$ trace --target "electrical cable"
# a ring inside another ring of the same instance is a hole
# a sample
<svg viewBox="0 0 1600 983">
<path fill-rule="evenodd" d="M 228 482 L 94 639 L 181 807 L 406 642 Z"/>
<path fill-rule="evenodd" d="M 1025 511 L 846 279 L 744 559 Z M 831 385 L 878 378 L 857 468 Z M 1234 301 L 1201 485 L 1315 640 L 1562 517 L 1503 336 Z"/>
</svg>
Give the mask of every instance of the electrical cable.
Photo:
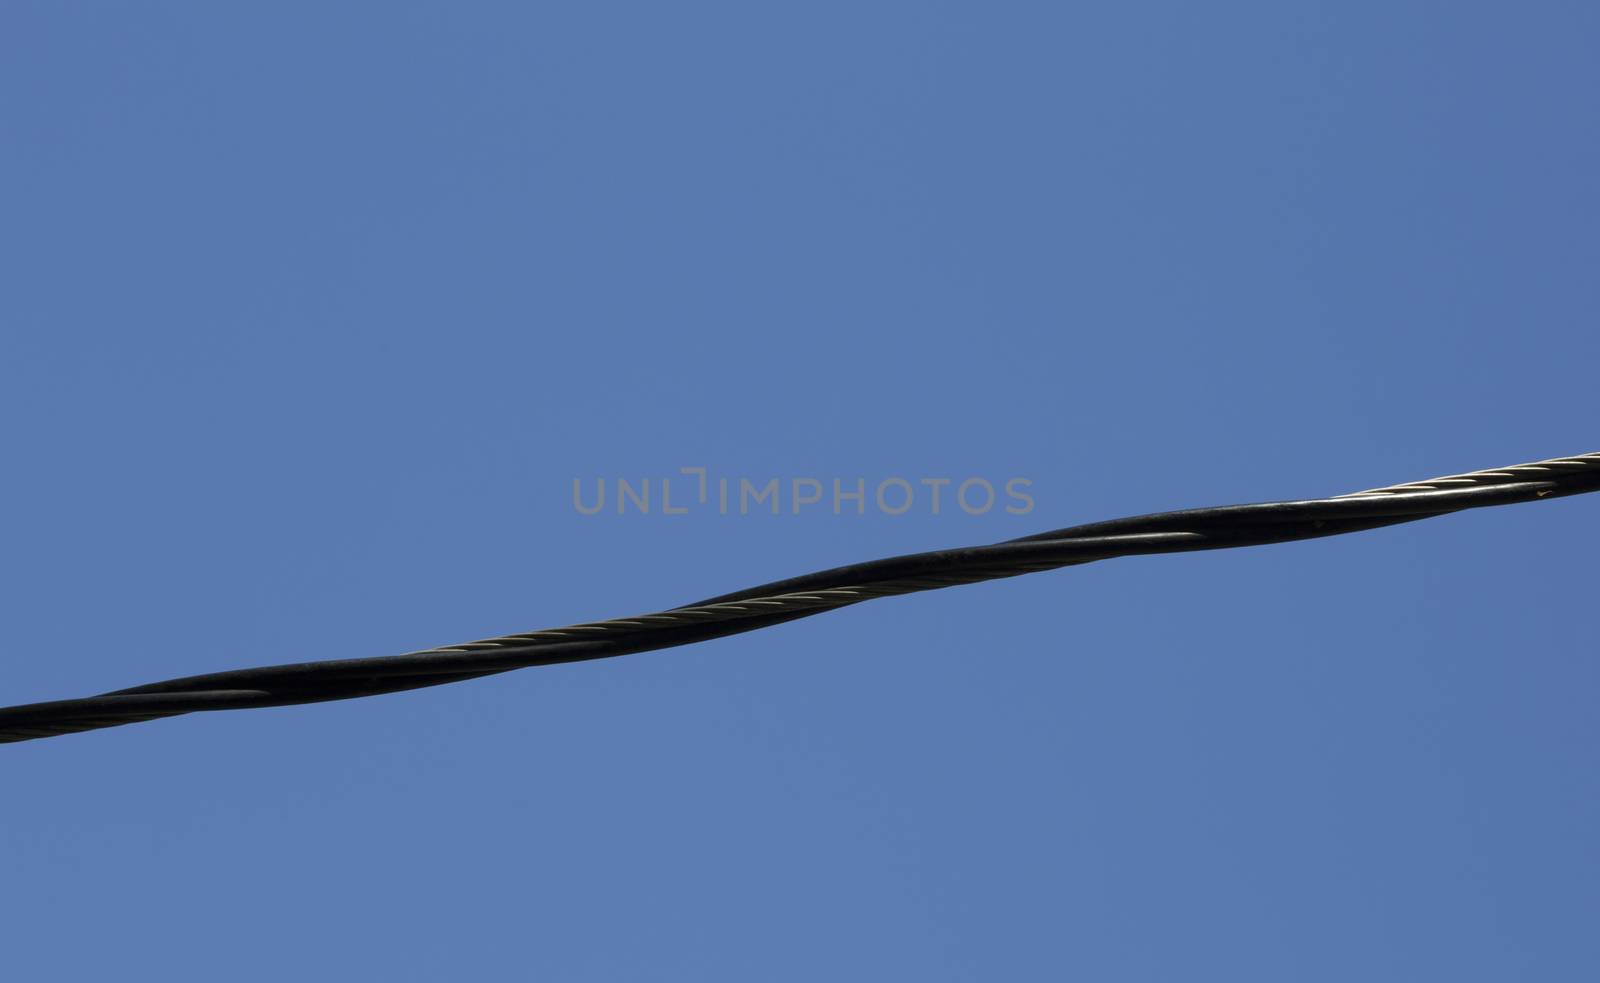
<svg viewBox="0 0 1600 983">
<path fill-rule="evenodd" d="M 769 583 L 655 613 L 497 637 L 392 656 L 318 661 L 234 670 L 167 680 L 89 697 L 0 708 L 0 743 L 18 742 L 204 711 L 280 706 L 364 697 L 461 681 L 518 669 L 635 654 L 743 633 L 875 599 L 1033 573 L 1117 557 L 1200 551 L 1298 541 L 1385 527 L 1466 510 L 1600 491 L 1600 451 L 1386 487 L 1327 498 L 1181 510 L 1080 525 L 988 545 L 911 554 L 854 564 Z"/>
</svg>

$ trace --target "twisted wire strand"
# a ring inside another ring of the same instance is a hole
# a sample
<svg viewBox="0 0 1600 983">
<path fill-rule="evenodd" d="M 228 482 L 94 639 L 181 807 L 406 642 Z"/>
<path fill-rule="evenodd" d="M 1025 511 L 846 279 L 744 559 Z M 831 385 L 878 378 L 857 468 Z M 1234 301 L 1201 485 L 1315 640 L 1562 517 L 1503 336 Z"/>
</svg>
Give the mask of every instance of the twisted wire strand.
<svg viewBox="0 0 1600 983">
<path fill-rule="evenodd" d="M 201 711 L 292 705 L 369 696 L 455 682 L 523 668 L 611 657 L 667 648 L 759 629 L 871 600 L 1062 568 L 1116 557 L 1196 551 L 1280 543 L 1374 529 L 1470 509 L 1600 491 L 1600 453 L 1596 452 L 1395 485 L 1327 498 L 1181 510 L 1080 525 L 989 545 L 889 557 L 774 582 L 659 612 L 496 637 L 383 657 L 318 661 L 228 671 L 173 679 L 84 698 L 0 708 L 0 744 L 117 726 Z"/>
</svg>

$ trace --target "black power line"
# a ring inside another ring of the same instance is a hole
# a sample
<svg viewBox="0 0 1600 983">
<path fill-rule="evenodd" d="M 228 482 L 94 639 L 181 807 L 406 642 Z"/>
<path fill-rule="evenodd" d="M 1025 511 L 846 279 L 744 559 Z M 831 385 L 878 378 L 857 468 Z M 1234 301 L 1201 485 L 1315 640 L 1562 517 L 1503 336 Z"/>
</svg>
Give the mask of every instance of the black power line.
<svg viewBox="0 0 1600 983">
<path fill-rule="evenodd" d="M 1387 487 L 1330 498 L 1182 510 L 1081 525 L 994 544 L 885 558 L 774 582 L 657 613 L 500 637 L 387 657 L 319 661 L 228 671 L 158 682 L 86 698 L 0 708 L 0 743 L 22 741 L 202 711 L 290 705 L 353 698 L 444 684 L 522 668 L 611 657 L 671 647 L 751 631 L 868 600 L 1024 574 L 1117 557 L 1239 547 L 1302 540 L 1378 528 L 1474 508 L 1526 502 L 1600 490 L 1600 451 L 1586 454 Z"/>
</svg>

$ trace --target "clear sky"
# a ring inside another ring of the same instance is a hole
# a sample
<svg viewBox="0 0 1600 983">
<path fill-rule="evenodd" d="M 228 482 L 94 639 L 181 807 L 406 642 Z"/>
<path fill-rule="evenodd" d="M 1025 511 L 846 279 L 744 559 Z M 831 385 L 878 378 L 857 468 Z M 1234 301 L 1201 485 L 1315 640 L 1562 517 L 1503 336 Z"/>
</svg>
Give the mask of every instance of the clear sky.
<svg viewBox="0 0 1600 983">
<path fill-rule="evenodd" d="M 1600 7 L 1590 3 L 639 4 L 7 2 L 0 12 L 0 419 L 4 704 L 74 697 L 178 675 L 286 661 L 373 655 L 658 609 L 821 567 L 1169 508 L 1330 494 L 1600 448 L 1595 405 Z M 1578 496 L 1312 543 L 1104 564 L 872 604 L 706 645 L 347 703 L 202 715 L 0 748 L 0 953 L 16 980 L 333 978 L 622 980 L 1571 981 L 1593 973 L 1600 879 L 1593 549 L 1600 501 Z M 869 496 L 888 477 L 991 481 L 996 507 L 884 514 Z M 821 505 L 718 515 L 715 478 L 818 479 Z M 571 483 L 670 478 L 676 515 L 577 511 Z M 829 503 L 831 479 L 867 483 L 866 515 Z M 1026 479 L 1032 510 L 1006 513 L 1009 478 Z M 692 467 L 708 468 L 711 505 L 694 502 Z"/>
</svg>

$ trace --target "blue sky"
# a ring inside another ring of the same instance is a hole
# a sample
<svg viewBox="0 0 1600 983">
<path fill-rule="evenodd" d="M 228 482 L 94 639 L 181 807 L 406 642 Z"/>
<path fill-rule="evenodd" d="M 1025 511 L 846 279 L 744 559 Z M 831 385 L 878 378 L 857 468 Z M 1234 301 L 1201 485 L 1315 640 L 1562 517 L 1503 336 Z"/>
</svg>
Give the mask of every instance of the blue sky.
<svg viewBox="0 0 1600 983">
<path fill-rule="evenodd" d="M 83 695 L 178 675 L 301 659 L 371 655 L 647 611 L 822 567 L 1166 508 L 1315 496 L 1595 449 L 1598 7 L 1581 3 L 887 4 L 13 4 L 1 13 L 0 449 L 4 455 L 5 704 Z M 18 979 L 333 977 L 594 980 L 1560 980 L 1591 972 L 1600 880 L 1592 544 L 1600 503 L 1581 496 L 1312 543 L 1104 564 L 867 605 L 705 645 L 346 703 L 183 718 L 0 748 L 0 939 Z M 691 466 L 750 479 L 1028 478 L 1031 513 L 578 514 L 571 481 L 659 478 Z"/>
</svg>

